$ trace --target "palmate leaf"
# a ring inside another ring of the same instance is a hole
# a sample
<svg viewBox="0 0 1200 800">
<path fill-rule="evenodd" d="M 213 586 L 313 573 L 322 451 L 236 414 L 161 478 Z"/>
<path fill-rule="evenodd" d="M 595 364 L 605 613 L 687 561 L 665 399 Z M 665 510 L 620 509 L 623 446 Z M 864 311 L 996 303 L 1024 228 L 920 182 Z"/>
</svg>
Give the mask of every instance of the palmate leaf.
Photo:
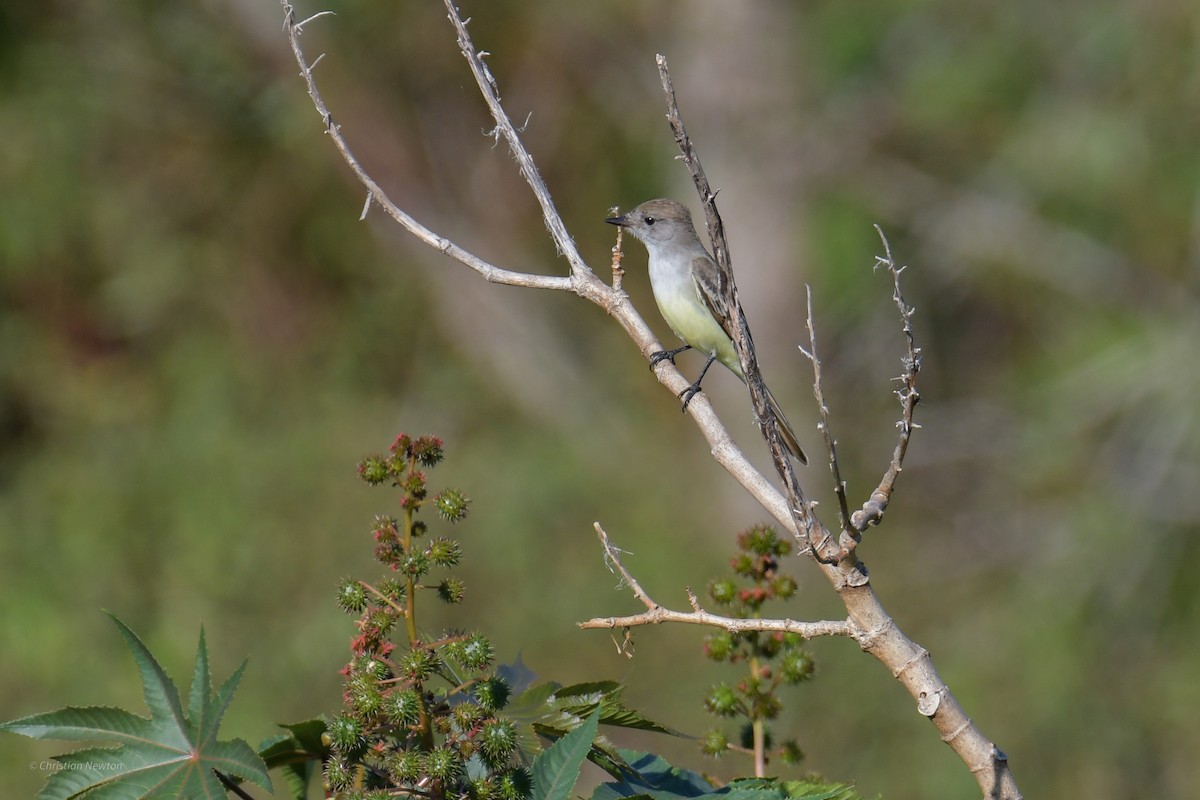
<svg viewBox="0 0 1200 800">
<path fill-rule="evenodd" d="M 623 705 L 620 698 L 624 686 L 617 682 L 605 681 L 576 684 L 564 687 L 554 682 L 541 683 L 530 687 L 512 699 L 504 710 L 505 715 L 518 725 L 518 745 L 525 762 L 531 761 L 540 749 L 539 736 L 554 742 L 575 730 L 596 710 L 600 711 L 600 724 L 663 733 L 678 736 L 683 735 Z M 606 736 L 598 733 L 594 737 L 588 758 L 614 777 L 619 777 L 630 770 Z"/>
<path fill-rule="evenodd" d="M 318 773 L 324 761 L 330 754 L 330 747 L 321 739 L 327 728 L 325 720 L 318 718 L 297 723 L 280 725 L 290 733 L 271 737 L 260 744 L 259 753 L 269 769 L 280 769 L 287 785 L 289 796 L 295 800 L 303 800 L 307 797 L 309 781 Z"/>
<path fill-rule="evenodd" d="M 692 771 L 675 767 L 658 755 L 621 749 L 620 754 L 631 767 L 635 774 L 597 787 L 590 800 L 632 800 L 639 797 L 648 800 L 862 800 L 849 783 L 826 783 L 818 779 L 808 779 L 800 781 L 784 781 L 768 778 L 751 778 L 734 780 L 724 787 L 715 787 L 706 778 Z"/>
<path fill-rule="evenodd" d="M 0 724 L 0 729 L 35 738 L 105 743 L 116 747 L 90 748 L 54 757 L 63 769 L 56 770 L 38 796 L 39 800 L 166 800 L 214 800 L 227 796 L 213 772 L 214 768 L 269 789 L 271 785 L 264 762 L 244 740 L 217 741 L 217 728 L 245 669 L 245 661 L 213 694 L 204 634 L 201 630 L 187 713 L 185 714 L 178 689 L 139 638 L 116 617 L 112 617 L 129 647 L 140 672 L 145 701 L 151 715 L 148 719 L 114 707 L 69 707 Z"/>
<path fill-rule="evenodd" d="M 601 712 L 598 707 L 579 727 L 562 737 L 552 746 L 538 755 L 533 764 L 533 800 L 567 800 L 579 777 L 582 765 L 592 748 L 592 743 L 597 731 Z"/>
</svg>

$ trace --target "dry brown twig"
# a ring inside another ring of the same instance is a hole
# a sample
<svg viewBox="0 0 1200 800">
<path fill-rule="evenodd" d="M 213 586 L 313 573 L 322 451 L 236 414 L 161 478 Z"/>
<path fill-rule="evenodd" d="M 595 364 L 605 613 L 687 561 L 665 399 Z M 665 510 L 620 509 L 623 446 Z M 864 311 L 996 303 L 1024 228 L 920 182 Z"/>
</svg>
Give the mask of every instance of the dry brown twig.
<svg viewBox="0 0 1200 800">
<path fill-rule="evenodd" d="M 667 609 L 654 601 L 622 563 L 617 550 L 598 521 L 594 526 L 605 552 L 606 561 L 620 574 L 622 581 L 648 610 L 640 614 L 618 617 L 596 618 L 580 624 L 580 628 L 629 628 L 642 625 L 670 622 L 721 628 L 732 632 L 747 631 L 767 631 L 797 634 L 806 639 L 828 636 L 856 637 L 857 631 L 848 620 L 828 621 L 799 621 L 788 619 L 754 619 L 726 617 L 705 611 L 691 588 L 685 589 L 691 611 L 684 612 Z"/>
<path fill-rule="evenodd" d="M 702 394 L 687 409 L 710 445 L 714 458 L 776 519 L 807 547 L 847 608 L 845 621 L 735 620 L 706 613 L 689 590 L 689 612 L 674 612 L 655 604 L 621 563 L 617 551 L 597 523 L 606 556 L 647 609 L 643 614 L 590 620 L 581 626 L 614 628 L 668 621 L 735 629 L 742 625 L 762 631 L 775 624 L 806 636 L 849 636 L 886 666 L 915 699 L 918 711 L 930 719 L 946 742 L 974 774 L 986 798 L 1020 799 L 1005 756 L 976 728 L 936 672 L 927 652 L 905 636 L 880 604 L 854 551 L 863 530 L 882 519 L 913 428 L 912 412 L 919 398 L 914 387 L 920 357 L 912 336 L 911 310 L 901 298 L 898 270 L 888 251 L 878 262 L 892 270 L 897 304 L 903 318 L 909 356 L 899 395 L 903 409 L 900 439 L 883 480 L 864 506 L 848 518 L 832 434 L 828 432 L 828 410 L 819 394 L 823 429 L 838 487 L 843 531 L 836 543 L 804 496 L 765 395 L 748 328 L 737 297 L 727 245 L 711 189 L 683 127 L 665 58 L 657 57 L 668 105 L 668 118 L 703 201 L 717 264 L 725 271 L 738 351 L 748 378 L 755 410 L 785 489 L 786 497 L 755 469 L 736 446 Z M 284 29 L 311 99 L 340 155 L 368 192 L 362 213 L 364 218 L 374 204 L 422 242 L 469 267 L 491 283 L 571 292 L 600 306 L 622 326 L 646 357 L 663 349 L 620 287 L 620 264 L 614 251 L 614 286 L 603 283 L 588 266 L 576 248 L 532 159 L 501 103 L 497 83 L 468 34 L 467 24 L 451 0 L 443 0 L 463 54 L 496 124 L 491 134 L 507 144 L 540 206 L 549 233 L 569 266 L 569 275 L 549 275 L 497 267 L 426 227 L 398 207 L 361 166 L 318 91 L 313 69 L 322 57 L 309 63 L 299 43 L 305 25 L 331 12 L 321 12 L 298 22 L 290 0 L 283 0 Z M 665 359 L 654 367 L 658 380 L 676 396 L 687 386 L 687 380 Z M 820 378 L 809 299 L 810 354 L 816 377 L 815 392 L 819 392 Z"/>
</svg>

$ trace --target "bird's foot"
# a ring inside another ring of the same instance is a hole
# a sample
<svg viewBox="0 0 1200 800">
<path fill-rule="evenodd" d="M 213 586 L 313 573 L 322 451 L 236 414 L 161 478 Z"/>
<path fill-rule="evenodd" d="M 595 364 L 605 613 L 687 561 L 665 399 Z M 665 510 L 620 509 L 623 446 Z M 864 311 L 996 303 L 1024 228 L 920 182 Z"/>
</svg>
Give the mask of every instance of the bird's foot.
<svg viewBox="0 0 1200 800">
<path fill-rule="evenodd" d="M 675 366 L 675 358 L 681 353 L 692 348 L 689 344 L 684 346 L 669 350 L 658 351 L 651 354 L 649 358 L 649 366 L 652 370 L 658 363 L 665 360 Z"/>
<path fill-rule="evenodd" d="M 686 412 L 688 406 L 694 397 L 701 392 L 700 382 L 697 381 L 684 389 L 678 396 L 683 401 L 682 405 L 681 412 Z"/>
</svg>

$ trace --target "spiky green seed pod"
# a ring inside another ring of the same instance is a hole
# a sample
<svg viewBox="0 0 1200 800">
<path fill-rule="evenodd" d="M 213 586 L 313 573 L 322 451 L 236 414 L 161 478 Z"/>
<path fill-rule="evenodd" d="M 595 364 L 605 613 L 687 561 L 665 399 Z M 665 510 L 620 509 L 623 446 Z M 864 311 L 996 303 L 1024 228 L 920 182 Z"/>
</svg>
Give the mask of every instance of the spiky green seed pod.
<svg viewBox="0 0 1200 800">
<path fill-rule="evenodd" d="M 416 681 L 423 681 L 432 675 L 440 665 L 440 660 L 433 650 L 422 647 L 416 647 L 400 657 L 397 662 L 397 669 L 406 677 Z"/>
<path fill-rule="evenodd" d="M 325 765 L 323 780 L 325 786 L 329 791 L 338 792 L 345 790 L 353 783 L 354 770 L 339 758 L 330 758 Z"/>
<path fill-rule="evenodd" d="M 734 556 L 731 560 L 731 568 L 735 574 L 746 576 L 753 574 L 755 569 L 755 561 L 751 556 L 744 553 Z"/>
<path fill-rule="evenodd" d="M 345 578 L 338 587 L 337 596 L 337 604 L 348 613 L 361 613 L 367 604 L 367 592 L 355 579 Z"/>
<path fill-rule="evenodd" d="M 462 764 L 458 752 L 448 747 L 439 747 L 430 751 L 425 758 L 425 771 L 428 776 L 444 783 L 449 783 L 457 779 L 462 770 Z"/>
<path fill-rule="evenodd" d="M 427 484 L 424 472 L 417 470 L 405 474 L 398 484 L 402 490 L 406 492 L 410 497 L 416 500 L 423 500 L 427 494 Z"/>
<path fill-rule="evenodd" d="M 733 602 L 737 595 L 737 587 L 734 581 L 730 579 L 720 579 L 710 582 L 708 589 L 709 596 L 717 603 L 723 606 L 727 606 Z"/>
<path fill-rule="evenodd" d="M 465 584 L 460 580 L 456 578 L 446 578 L 439 584 L 437 592 L 440 599 L 444 602 L 451 605 L 461 603 L 465 596 Z"/>
<path fill-rule="evenodd" d="M 355 658 L 351 663 L 350 675 L 361 675 L 376 681 L 383 681 L 392 677 L 390 668 L 386 662 L 368 655 Z"/>
<path fill-rule="evenodd" d="M 351 754 L 358 752 L 365 746 L 365 739 L 363 727 L 359 720 L 349 714 L 343 712 L 335 716 L 328 726 L 326 732 L 331 747 L 340 753 Z"/>
<path fill-rule="evenodd" d="M 499 797 L 499 791 L 495 780 L 491 775 L 475 777 L 470 783 L 468 790 L 469 797 L 473 800 L 497 800 Z"/>
<path fill-rule="evenodd" d="M 509 685 L 499 676 L 493 676 L 476 685 L 474 692 L 474 697 L 481 707 L 490 712 L 500 711 L 507 703 L 511 692 Z"/>
<path fill-rule="evenodd" d="M 782 707 L 782 703 L 772 692 L 771 688 L 757 685 L 745 694 L 745 703 L 748 708 L 746 715 L 752 719 L 773 719 L 777 717 Z"/>
<path fill-rule="evenodd" d="M 430 567 L 429 558 L 422 552 L 415 552 L 410 554 L 402 560 L 399 566 L 399 571 L 406 575 L 415 578 L 419 578 L 428 572 Z"/>
<path fill-rule="evenodd" d="M 358 473 L 361 479 L 370 485 L 378 485 L 388 480 L 391 476 L 387 461 L 381 456 L 375 455 L 363 459 L 358 466 Z"/>
<path fill-rule="evenodd" d="M 389 607 L 385 606 L 374 610 L 369 613 L 366 618 L 366 623 L 364 627 L 378 631 L 380 635 L 384 635 L 391 630 L 395 623 L 397 618 L 396 612 Z"/>
<path fill-rule="evenodd" d="M 454 706 L 453 711 L 454 726 L 457 731 L 462 732 L 471 731 L 488 713 L 480 706 L 474 703 L 462 702 Z"/>
<path fill-rule="evenodd" d="M 370 676 L 358 675 L 352 677 L 347 681 L 345 691 L 347 703 L 361 719 L 371 719 L 379 713 L 383 706 L 383 695 L 375 679 Z"/>
<path fill-rule="evenodd" d="M 779 542 L 778 536 L 774 528 L 766 525 L 756 525 L 742 532 L 738 537 L 738 544 L 741 549 L 749 553 L 759 556 L 766 556 L 775 555 Z"/>
<path fill-rule="evenodd" d="M 804 754 L 798 744 L 795 740 L 788 740 L 781 745 L 779 751 L 779 756 L 784 763 L 791 765 L 797 764 L 804 759 Z"/>
<path fill-rule="evenodd" d="M 516 725 L 508 720 L 492 720 L 483 724 L 476 738 L 479 746 L 479 753 L 485 764 L 490 769 L 498 769 L 504 766 L 516 749 Z"/>
<path fill-rule="evenodd" d="M 502 774 L 499 781 L 499 796 L 505 800 L 525 800 L 532 795 L 532 775 L 525 767 L 518 767 Z"/>
<path fill-rule="evenodd" d="M 432 563 L 441 567 L 452 567 L 458 564 L 462 555 L 461 545 L 456 541 L 442 536 L 431 541 L 427 550 L 428 556 Z"/>
<path fill-rule="evenodd" d="M 397 751 L 390 754 L 385 764 L 385 768 L 395 783 L 402 784 L 408 784 L 417 782 L 423 773 L 423 755 L 417 751 Z"/>
<path fill-rule="evenodd" d="M 714 729 L 707 732 L 703 740 L 702 747 L 702 752 L 707 755 L 715 758 L 719 758 L 727 752 L 729 744 L 727 738 L 723 732 Z"/>
<path fill-rule="evenodd" d="M 467 515 L 470 501 L 462 492 L 456 489 L 445 489 L 435 497 L 435 506 L 443 518 L 452 523 L 460 521 Z"/>
<path fill-rule="evenodd" d="M 741 707 L 741 702 L 735 690 L 726 684 L 720 684 L 711 688 L 704 702 L 706 710 L 717 716 L 724 717 L 731 717 L 737 714 Z"/>
<path fill-rule="evenodd" d="M 385 698 L 382 709 L 383 716 L 392 724 L 406 727 L 415 725 L 419 720 L 422 706 L 419 692 L 413 688 L 392 690 Z"/>
<path fill-rule="evenodd" d="M 376 587 L 381 594 L 395 604 L 402 607 L 405 605 L 406 589 L 405 585 L 399 580 L 394 578 L 386 578 L 378 583 Z"/>
<path fill-rule="evenodd" d="M 789 649 L 781 659 L 779 670 L 783 681 L 789 684 L 798 684 L 811 678 L 815 672 L 815 664 L 811 656 L 806 651 L 798 649 Z"/>
<path fill-rule="evenodd" d="M 494 651 L 489 640 L 479 633 L 474 633 L 463 640 L 454 642 L 447 646 L 445 650 L 447 656 L 465 669 L 476 672 L 486 669 L 491 663 L 494 657 Z"/>
<path fill-rule="evenodd" d="M 779 575 L 773 581 L 771 585 L 772 590 L 776 598 L 781 599 L 789 599 L 794 595 L 797 589 L 797 584 L 794 578 L 788 575 Z"/>
<path fill-rule="evenodd" d="M 421 436 L 413 443 L 412 453 L 422 466 L 431 467 L 442 461 L 444 455 L 444 446 L 441 438 L 434 436 Z"/>
<path fill-rule="evenodd" d="M 725 661 L 730 655 L 733 648 L 733 636 L 727 631 L 721 631 L 710 635 L 705 638 L 704 645 L 705 655 L 710 659 L 719 662 Z"/>
<path fill-rule="evenodd" d="M 375 518 L 372 529 L 372 534 L 376 541 L 380 543 L 395 542 L 399 539 L 400 532 L 399 523 L 396 519 L 385 515 L 380 515 Z"/>
</svg>

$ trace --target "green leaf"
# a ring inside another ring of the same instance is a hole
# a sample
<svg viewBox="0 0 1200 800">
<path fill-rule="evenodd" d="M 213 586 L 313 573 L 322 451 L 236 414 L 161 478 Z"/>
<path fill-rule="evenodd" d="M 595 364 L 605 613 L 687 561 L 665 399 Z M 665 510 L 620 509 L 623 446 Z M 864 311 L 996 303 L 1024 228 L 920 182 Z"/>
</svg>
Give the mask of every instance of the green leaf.
<svg viewBox="0 0 1200 800">
<path fill-rule="evenodd" d="M 327 727 L 325 720 L 319 718 L 281 726 L 290 732 L 272 737 L 260 744 L 259 755 L 269 769 L 280 769 L 288 788 L 289 796 L 295 800 L 306 800 L 310 780 L 320 769 L 330 750 L 321 739 Z"/>
<path fill-rule="evenodd" d="M 0 729 L 35 738 L 116 744 L 116 748 L 92 748 L 54 757 L 64 768 L 56 771 L 39 794 L 39 800 L 70 800 L 86 793 L 87 800 L 157 800 L 170 797 L 179 800 L 205 800 L 227 797 L 214 773 L 215 769 L 271 789 L 265 764 L 244 740 L 217 741 L 217 730 L 243 672 L 245 661 L 213 696 L 204 633 L 201 629 L 187 715 L 183 709 L 178 689 L 139 638 L 114 616 L 114 621 L 130 649 L 141 676 L 145 700 L 151 716 L 147 719 L 115 707 L 69 707 L 0 724 Z"/>
<path fill-rule="evenodd" d="M 600 724 L 669 734 L 679 736 L 684 735 L 653 721 L 636 711 L 626 708 L 621 702 L 622 684 L 612 681 L 574 684 L 566 687 L 550 682 L 533 685 L 512 699 L 505 708 L 505 715 L 518 725 L 518 746 L 523 759 L 528 764 L 540 750 L 539 737 L 555 742 L 580 726 L 585 718 L 597 709 L 601 712 Z M 588 758 L 615 778 L 621 779 L 630 769 L 614 745 L 602 735 L 596 735 Z"/>
<path fill-rule="evenodd" d="M 631 769 L 631 773 L 624 776 L 620 781 L 602 784 L 592 795 L 592 800 L 612 800 L 645 796 L 661 800 L 672 800 L 676 798 L 698 798 L 714 794 L 717 790 L 698 773 L 674 767 L 664 759 L 654 754 L 622 749 L 620 755 Z"/>
<path fill-rule="evenodd" d="M 788 781 L 781 784 L 789 800 L 861 800 L 861 796 L 853 790 L 853 784 L 841 783 L 830 784 L 819 780 Z"/>
<path fill-rule="evenodd" d="M 638 798 L 657 800 L 861 800 L 850 784 L 828 784 L 818 780 L 786 781 L 753 778 L 735 780 L 725 787 L 717 788 L 697 773 L 674 767 L 658 755 L 622 750 L 621 754 L 636 773 L 636 777 L 627 777 L 621 781 L 600 785 L 593 794 L 591 800 L 631 800 Z"/>
<path fill-rule="evenodd" d="M 533 800 L 567 800 L 579 776 L 582 765 L 592 747 L 592 742 L 598 729 L 601 712 L 598 707 L 581 726 L 564 736 L 535 759 L 533 766 L 533 777 L 534 781 Z"/>
<path fill-rule="evenodd" d="M 580 715 L 589 711 L 598 703 L 602 709 L 601 724 L 679 736 L 685 735 L 652 720 L 640 713 L 623 705 L 620 698 L 624 688 L 620 683 L 613 681 L 582 683 L 560 688 L 554 692 L 550 702 L 566 713 Z"/>
</svg>

